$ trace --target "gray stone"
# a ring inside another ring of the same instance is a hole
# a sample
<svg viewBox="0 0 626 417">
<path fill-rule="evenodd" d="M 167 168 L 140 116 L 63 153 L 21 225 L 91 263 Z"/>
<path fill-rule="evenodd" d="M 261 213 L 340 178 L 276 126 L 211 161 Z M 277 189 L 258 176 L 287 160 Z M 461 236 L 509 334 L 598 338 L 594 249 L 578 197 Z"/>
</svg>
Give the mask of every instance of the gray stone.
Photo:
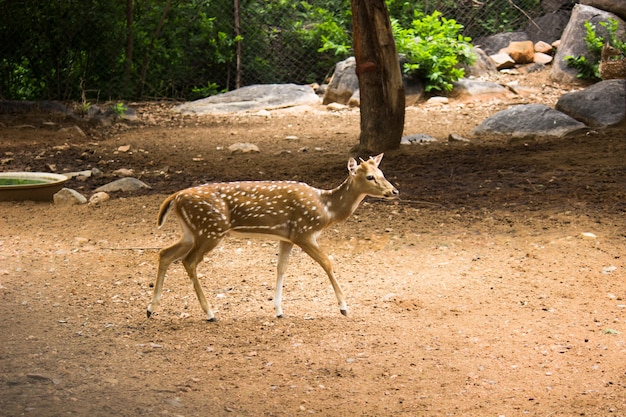
<svg viewBox="0 0 626 417">
<path fill-rule="evenodd" d="M 626 80 L 621 79 L 619 80 L 609 80 L 599 82 L 583 90 L 567 93 L 560 97 L 555 108 L 560 111 L 592 127 L 608 127 L 615 126 L 626 122 Z"/>
<path fill-rule="evenodd" d="M 534 19 L 527 25 L 526 30 L 534 44 L 541 41 L 551 44 L 555 41 L 561 38 L 563 32 L 569 21 L 571 15 L 571 11 L 563 10 L 557 10 Z"/>
<path fill-rule="evenodd" d="M 267 110 L 291 107 L 299 105 L 317 105 L 320 101 L 313 88 L 307 85 L 285 84 L 269 84 L 267 85 L 253 85 L 244 87 L 225 93 L 175 106 L 172 110 L 184 114 L 223 114 L 241 112 L 257 112 L 261 110 Z"/>
<path fill-rule="evenodd" d="M 480 48 L 474 47 L 472 51 L 476 57 L 476 59 L 472 65 L 468 65 L 464 64 L 462 66 L 465 72 L 465 77 L 485 77 L 497 73 L 496 63 Z"/>
<path fill-rule="evenodd" d="M 66 188 L 62 188 L 61 190 L 54 194 L 53 199 L 55 205 L 60 206 L 69 206 L 76 205 L 85 204 L 87 201 L 86 197 L 76 191 L 72 189 Z"/>
<path fill-rule="evenodd" d="M 577 0 L 541 0 L 541 6 L 544 11 L 549 12 L 554 12 L 560 10 L 571 10 L 574 4 L 578 2 Z"/>
<path fill-rule="evenodd" d="M 425 144 L 437 142 L 437 139 L 429 135 L 425 134 L 415 134 L 411 135 L 405 136 L 401 139 L 401 145 L 421 144 Z"/>
<path fill-rule="evenodd" d="M 257 153 L 261 152 L 257 145 L 249 143 L 236 143 L 234 144 L 233 144 L 228 147 L 229 151 L 233 154 L 240 153 Z"/>
<path fill-rule="evenodd" d="M 127 178 L 122 178 L 109 183 L 97 188 L 94 192 L 116 192 L 120 191 L 125 192 L 129 192 L 136 191 L 142 189 L 150 189 L 151 187 L 145 183 L 135 178 L 129 177 L 125 177 Z"/>
<path fill-rule="evenodd" d="M 498 53 L 496 54 L 490 55 L 490 59 L 493 61 L 495 66 L 497 70 L 508 69 L 515 67 L 515 62 L 508 54 L 504 53 Z"/>
<path fill-rule="evenodd" d="M 587 127 L 584 124 L 563 113 L 541 104 L 531 104 L 527 105 L 518 105 L 497 113 L 486 119 L 472 131 L 472 134 L 478 137 L 485 136 L 503 136 L 515 138 L 538 137 L 562 137 L 577 131 L 581 131 Z"/>
<path fill-rule="evenodd" d="M 580 3 L 586 5 L 587 5 L 609 12 L 613 13 L 626 21 L 626 1 L 622 0 L 581 0 Z"/>
<path fill-rule="evenodd" d="M 599 61 L 599 56 L 592 54 L 589 50 L 584 40 L 586 33 L 585 22 L 591 22 L 596 28 L 596 33 L 600 36 L 607 38 L 609 32 L 599 23 L 608 21 L 610 18 L 618 20 L 619 25 L 618 32 L 618 37 L 623 38 L 625 25 L 623 21 L 614 14 L 597 9 L 593 7 L 579 4 L 574 7 L 570 20 L 563 33 L 560 44 L 554 59 L 550 76 L 553 81 L 564 83 L 577 83 L 581 81 L 577 77 L 578 69 L 568 66 L 565 60 L 565 56 L 585 56 L 588 61 L 595 62 Z"/>
<path fill-rule="evenodd" d="M 323 102 L 326 105 L 333 102 L 343 104 L 348 104 L 350 99 L 359 88 L 359 82 L 356 73 L 356 61 L 354 57 L 350 57 L 345 60 L 340 62 L 335 65 L 335 69 L 332 77 L 325 91 Z"/>
</svg>

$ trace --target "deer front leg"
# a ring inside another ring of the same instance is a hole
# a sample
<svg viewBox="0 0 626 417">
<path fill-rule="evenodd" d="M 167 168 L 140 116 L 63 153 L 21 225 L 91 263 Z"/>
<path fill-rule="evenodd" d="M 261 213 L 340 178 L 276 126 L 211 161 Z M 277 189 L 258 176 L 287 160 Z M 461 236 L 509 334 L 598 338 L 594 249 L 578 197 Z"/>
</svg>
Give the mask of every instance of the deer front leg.
<svg viewBox="0 0 626 417">
<path fill-rule="evenodd" d="M 342 289 L 339 284 L 334 275 L 332 264 L 327 256 L 319 247 L 319 246 L 315 240 L 303 242 L 297 242 L 300 247 L 324 269 L 328 276 L 337 298 L 341 314 L 347 317 L 347 306 Z"/>
<path fill-rule="evenodd" d="M 282 294 L 284 275 L 287 267 L 288 261 L 293 244 L 292 242 L 284 241 L 280 240 L 279 243 L 279 249 L 277 269 L 277 278 L 274 297 L 274 300 L 273 300 L 276 312 L 276 316 L 281 319 L 283 315 L 282 308 Z"/>
</svg>

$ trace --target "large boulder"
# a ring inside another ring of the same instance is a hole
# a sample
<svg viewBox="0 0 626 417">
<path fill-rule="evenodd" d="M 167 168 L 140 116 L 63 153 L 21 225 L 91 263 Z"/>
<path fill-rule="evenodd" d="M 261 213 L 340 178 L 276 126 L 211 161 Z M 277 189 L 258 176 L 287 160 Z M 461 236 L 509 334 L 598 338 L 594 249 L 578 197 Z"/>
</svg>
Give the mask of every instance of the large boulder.
<svg viewBox="0 0 626 417">
<path fill-rule="evenodd" d="M 496 64 L 482 49 L 477 47 L 473 47 L 472 52 L 476 57 L 476 58 L 472 65 L 462 64 L 461 66 L 465 72 L 465 77 L 485 77 L 497 73 L 497 69 Z"/>
<path fill-rule="evenodd" d="M 549 13 L 554 12 L 560 10 L 571 10 L 574 5 L 579 2 L 576 0 L 541 0 L 541 6 L 544 11 Z"/>
<path fill-rule="evenodd" d="M 221 114 L 267 110 L 303 105 L 319 105 L 319 98 L 311 86 L 291 84 L 267 84 L 246 86 L 229 92 L 175 106 L 172 110 L 184 114 Z"/>
<path fill-rule="evenodd" d="M 340 62 L 335 65 L 335 70 L 324 94 L 323 103 L 325 105 L 332 103 L 348 104 L 349 100 L 359 88 L 359 82 L 356 73 L 356 61 L 354 57 L 350 57 L 345 60 Z"/>
<path fill-rule="evenodd" d="M 567 93 L 560 97 L 555 107 L 558 110 L 592 127 L 607 127 L 616 126 L 626 123 L 626 80 L 622 79 L 620 80 L 609 80 L 599 82 L 583 90 Z"/>
<path fill-rule="evenodd" d="M 544 105 L 538 104 L 530 104 L 526 105 L 518 105 L 514 106 L 509 109 L 499 112 L 486 119 L 473 130 L 472 134 L 477 137 L 491 137 L 489 136 L 516 138 L 539 137 L 562 137 L 574 132 L 582 130 L 586 128 L 585 124 L 578 121 L 565 114 Z"/>
<path fill-rule="evenodd" d="M 557 10 L 534 19 L 526 26 L 526 32 L 534 43 L 541 41 L 551 44 L 555 41 L 561 38 L 564 29 L 568 23 L 571 15 L 571 11 L 565 10 Z"/>
<path fill-rule="evenodd" d="M 618 16 L 625 20 L 626 20 L 626 1 L 622 0 L 581 0 L 580 3 L 586 5 L 587 5 L 606 11 L 613 13 Z"/>
<path fill-rule="evenodd" d="M 589 60 L 593 62 L 600 58 L 590 52 L 584 40 L 586 35 L 585 22 L 591 22 L 596 28 L 596 33 L 604 38 L 608 38 L 608 30 L 598 23 L 608 21 L 608 19 L 615 19 L 619 22 L 618 37 L 623 37 L 625 24 L 619 17 L 612 13 L 597 9 L 593 7 L 585 5 L 576 5 L 573 10 L 570 20 L 561 37 L 561 42 L 556 54 L 550 75 L 552 80 L 561 83 L 577 83 L 581 81 L 577 77 L 578 69 L 569 66 L 565 60 L 565 56 L 584 56 Z"/>
</svg>

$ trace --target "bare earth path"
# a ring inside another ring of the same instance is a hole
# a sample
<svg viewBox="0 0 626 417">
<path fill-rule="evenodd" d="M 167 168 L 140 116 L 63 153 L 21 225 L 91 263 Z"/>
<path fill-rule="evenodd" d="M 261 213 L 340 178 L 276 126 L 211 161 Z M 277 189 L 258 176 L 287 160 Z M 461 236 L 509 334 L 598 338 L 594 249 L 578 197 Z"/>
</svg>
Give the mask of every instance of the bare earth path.
<svg viewBox="0 0 626 417">
<path fill-rule="evenodd" d="M 154 225 L 159 204 L 171 191 L 208 181 L 251 179 L 299 179 L 319 187 L 334 187 L 345 177 L 348 151 L 358 137 L 358 112 L 332 114 L 321 109 L 281 110 L 270 115 L 197 119 L 172 116 L 149 105 L 140 116 L 146 122 L 131 128 L 89 129 L 87 138 L 58 130 L 76 123 L 34 114 L 29 120 L 4 119 L 0 132 L 1 170 L 43 170 L 52 162 L 59 172 L 100 167 L 106 174 L 127 167 L 154 188 L 139 195 L 116 195 L 101 206 L 56 207 L 47 203 L 0 203 L 0 415 L 5 416 L 169 416 L 574 416 L 626 416 L 626 131 L 615 130 L 565 139 L 491 140 L 406 147 L 386 155 L 381 167 L 403 195 L 397 203 L 368 199 L 351 219 L 327 232 L 320 241 L 332 258 L 349 304 L 349 317 L 340 315 L 326 275 L 309 257 L 295 250 L 286 276 L 282 319 L 275 318 L 271 299 L 274 287 L 277 246 L 276 242 L 230 238 L 199 267 L 205 292 L 219 321 L 207 323 L 180 263 L 173 265 L 166 279 L 164 297 L 157 316 L 147 319 L 144 311 L 150 300 L 158 249 L 175 241 L 179 232 L 172 219 L 160 230 Z M 487 115 L 511 104 L 453 105 L 442 109 L 408 108 L 406 133 L 427 133 L 444 140 L 450 132 L 465 135 Z M 258 144 L 261 154 L 231 154 L 226 148 L 237 141 Z M 108 177 L 68 183 L 89 196 L 95 187 L 114 178 Z"/>
</svg>

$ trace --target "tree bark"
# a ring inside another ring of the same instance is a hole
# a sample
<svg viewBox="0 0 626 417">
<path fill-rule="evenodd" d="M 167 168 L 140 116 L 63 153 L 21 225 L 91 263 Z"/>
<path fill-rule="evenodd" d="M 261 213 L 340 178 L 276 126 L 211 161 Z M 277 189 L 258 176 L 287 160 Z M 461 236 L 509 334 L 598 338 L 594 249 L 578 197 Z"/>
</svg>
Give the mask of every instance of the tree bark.
<svg viewBox="0 0 626 417">
<path fill-rule="evenodd" d="M 236 63 L 235 84 L 235 88 L 238 89 L 242 86 L 242 51 L 241 32 L 240 19 L 241 21 L 240 10 L 240 4 L 239 0 L 234 0 L 234 23 L 235 35 L 237 39 L 236 44 Z"/>
<path fill-rule="evenodd" d="M 402 81 L 400 66 L 387 8 L 384 0 L 351 0 L 353 20 L 353 46 L 357 65 L 356 70 L 359 81 L 360 97 L 361 131 L 357 153 L 376 153 L 399 148 L 404 126 L 405 112 L 405 90 Z"/>
</svg>

